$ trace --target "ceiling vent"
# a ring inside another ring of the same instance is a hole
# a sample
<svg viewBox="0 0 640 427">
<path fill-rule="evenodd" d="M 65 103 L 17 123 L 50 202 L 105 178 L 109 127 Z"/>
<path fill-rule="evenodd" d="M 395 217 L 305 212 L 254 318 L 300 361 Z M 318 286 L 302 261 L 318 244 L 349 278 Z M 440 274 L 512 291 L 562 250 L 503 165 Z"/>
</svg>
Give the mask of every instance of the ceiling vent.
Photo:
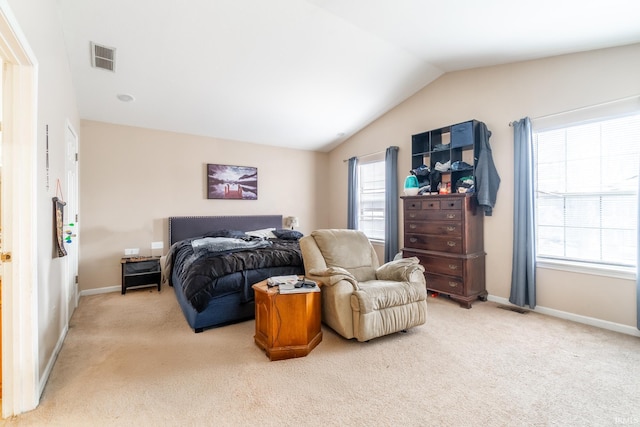
<svg viewBox="0 0 640 427">
<path fill-rule="evenodd" d="M 115 48 L 105 46 L 101 45 L 91 42 L 91 63 L 93 67 L 115 72 Z"/>
</svg>

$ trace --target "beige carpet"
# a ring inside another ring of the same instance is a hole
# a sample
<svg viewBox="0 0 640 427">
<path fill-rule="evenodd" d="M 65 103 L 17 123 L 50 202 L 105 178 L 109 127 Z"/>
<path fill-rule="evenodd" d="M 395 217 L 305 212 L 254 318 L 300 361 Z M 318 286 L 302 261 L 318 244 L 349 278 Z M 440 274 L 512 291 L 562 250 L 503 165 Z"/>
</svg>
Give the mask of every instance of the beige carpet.
<svg viewBox="0 0 640 427">
<path fill-rule="evenodd" d="M 37 409 L 5 422 L 9 426 L 248 426 L 569 426 L 640 425 L 640 339 L 534 313 L 520 314 L 498 308 L 493 302 L 478 302 L 468 311 L 446 298 L 430 299 L 427 325 L 365 343 L 344 340 L 325 327 L 323 341 L 305 358 L 271 362 L 253 342 L 254 324 L 253 320 L 196 334 L 189 330 L 170 287 L 158 292 L 150 289 L 83 297 L 72 319 L 68 335 Z"/>
</svg>

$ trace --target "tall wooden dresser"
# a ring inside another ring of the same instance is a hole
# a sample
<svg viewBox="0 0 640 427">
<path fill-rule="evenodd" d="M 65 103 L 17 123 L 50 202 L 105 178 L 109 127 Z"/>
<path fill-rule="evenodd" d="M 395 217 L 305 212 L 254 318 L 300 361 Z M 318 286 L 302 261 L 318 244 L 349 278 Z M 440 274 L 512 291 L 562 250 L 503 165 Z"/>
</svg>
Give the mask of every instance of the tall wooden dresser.
<svg viewBox="0 0 640 427">
<path fill-rule="evenodd" d="M 486 300 L 487 294 L 485 283 L 485 255 L 483 241 L 483 212 L 477 205 L 475 195 L 466 193 L 455 193 L 446 195 L 403 196 L 404 210 L 404 238 L 403 257 L 418 257 L 425 270 L 427 289 L 447 295 L 465 308 L 471 308 L 472 303 L 477 299 Z"/>
</svg>

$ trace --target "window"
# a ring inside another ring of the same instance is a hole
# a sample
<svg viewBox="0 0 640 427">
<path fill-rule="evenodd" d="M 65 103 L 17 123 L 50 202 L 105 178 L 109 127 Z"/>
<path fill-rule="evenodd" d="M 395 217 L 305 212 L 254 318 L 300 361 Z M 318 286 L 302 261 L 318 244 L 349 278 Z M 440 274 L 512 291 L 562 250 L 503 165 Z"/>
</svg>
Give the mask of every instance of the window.
<svg viewBox="0 0 640 427">
<path fill-rule="evenodd" d="M 370 240 L 384 241 L 385 237 L 385 160 L 366 163 L 358 165 L 358 229 L 366 234 Z"/>
<path fill-rule="evenodd" d="M 536 229 L 537 256 L 539 261 L 559 261 L 581 265 L 585 267 L 623 270 L 635 267 L 637 258 L 637 232 L 638 176 L 640 169 L 640 114 L 598 120 L 546 130 L 537 130 L 534 134 Z"/>
</svg>

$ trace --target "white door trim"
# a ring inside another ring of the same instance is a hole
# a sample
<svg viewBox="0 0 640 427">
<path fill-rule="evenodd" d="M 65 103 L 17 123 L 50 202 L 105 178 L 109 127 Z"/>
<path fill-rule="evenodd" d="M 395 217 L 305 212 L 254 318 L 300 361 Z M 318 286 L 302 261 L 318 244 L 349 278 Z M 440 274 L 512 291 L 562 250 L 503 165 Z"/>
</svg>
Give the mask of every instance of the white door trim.
<svg viewBox="0 0 640 427">
<path fill-rule="evenodd" d="M 64 286 L 65 288 L 64 296 L 65 306 L 65 322 L 68 324 L 73 313 L 78 304 L 79 299 L 76 280 L 78 272 L 79 246 L 79 228 L 77 215 L 79 210 L 78 159 L 78 146 L 79 140 L 78 135 L 69 119 L 67 119 L 65 130 L 66 162 L 65 161 L 67 187 L 65 192 L 67 199 L 67 216 L 65 222 L 73 225 L 64 227 L 72 232 L 72 244 L 67 247 L 68 258 L 66 261 Z M 70 147 L 69 138 L 72 138 L 73 142 Z"/>
<path fill-rule="evenodd" d="M 3 204 L 12 207 L 6 211 L 3 235 L 3 248 L 13 253 L 9 277 L 3 280 L 2 293 L 2 355 L 3 383 L 2 416 L 9 417 L 35 408 L 39 403 L 37 285 L 37 249 L 36 245 L 38 209 L 36 201 L 37 183 L 37 62 L 6 0 L 0 0 L 0 52 L 5 62 L 3 93 L 3 179 L 7 179 L 3 196 Z"/>
</svg>

